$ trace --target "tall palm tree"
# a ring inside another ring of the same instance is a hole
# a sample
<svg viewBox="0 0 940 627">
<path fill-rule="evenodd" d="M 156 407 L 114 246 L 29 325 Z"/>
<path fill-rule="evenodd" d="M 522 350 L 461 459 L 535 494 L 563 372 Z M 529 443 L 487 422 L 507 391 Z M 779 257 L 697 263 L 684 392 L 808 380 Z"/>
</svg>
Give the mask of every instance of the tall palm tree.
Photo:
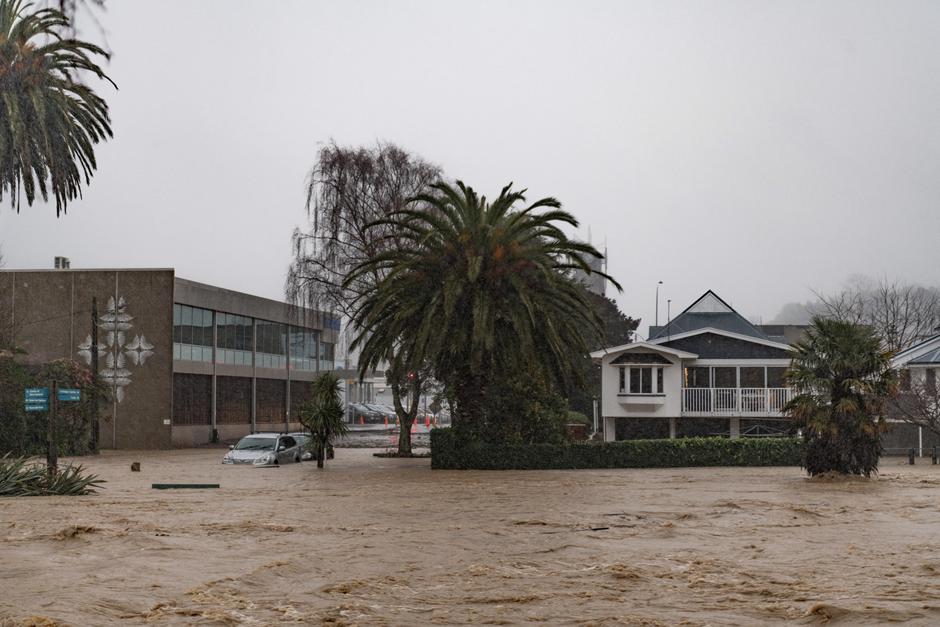
<svg viewBox="0 0 940 627">
<path fill-rule="evenodd" d="M 96 166 L 94 144 L 112 136 L 107 103 L 80 80 L 82 74 L 89 73 L 114 84 L 93 59 L 98 55 L 108 58 L 107 53 L 97 46 L 66 36 L 70 20 L 61 12 L 50 8 L 34 10 L 32 4 L 17 0 L 0 0 L 0 197 L 8 192 L 11 204 L 18 212 L 22 194 L 32 206 L 37 192 L 45 202 L 51 193 L 55 199 L 57 216 L 65 212 L 69 201 L 81 196 L 82 179 L 88 185 Z"/>
<path fill-rule="evenodd" d="M 890 366 L 890 353 L 882 350 L 880 338 L 868 327 L 844 321 L 815 317 L 802 342 L 793 347 L 791 366 L 786 375 L 789 383 L 798 393 L 785 407 L 785 411 L 802 430 L 806 445 L 804 466 L 811 476 L 830 471 L 869 476 L 876 471 L 882 449 L 880 437 L 885 425 L 883 416 L 886 402 L 896 391 L 896 377 Z"/>
<path fill-rule="evenodd" d="M 492 203 L 458 180 L 456 187 L 441 182 L 433 186 L 431 193 L 417 196 L 409 206 L 375 225 L 393 226 L 399 244 L 354 269 L 346 280 L 355 281 L 359 274 L 378 271 L 385 278 L 359 301 L 354 317 L 362 332 L 353 343 L 362 347 L 361 369 L 375 368 L 391 354 L 397 354 L 414 368 L 427 364 L 455 402 L 455 425 L 482 425 L 487 391 L 495 377 L 541 370 L 562 387 L 578 376 L 572 361 L 587 352 L 590 340 L 600 333 L 599 319 L 585 300 L 577 283 L 570 276 L 573 269 L 591 273 L 586 257 L 602 257 L 592 245 L 567 238 L 560 225 L 578 226 L 578 221 L 553 198 L 544 198 L 522 209 L 516 205 L 525 203 L 524 191 L 515 193 L 509 184 Z"/>
</svg>

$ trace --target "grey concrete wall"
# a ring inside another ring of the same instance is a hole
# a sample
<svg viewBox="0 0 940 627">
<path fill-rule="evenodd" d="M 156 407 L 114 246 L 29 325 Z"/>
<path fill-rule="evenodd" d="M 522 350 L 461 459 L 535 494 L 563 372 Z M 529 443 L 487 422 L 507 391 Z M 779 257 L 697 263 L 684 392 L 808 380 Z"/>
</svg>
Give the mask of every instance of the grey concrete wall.
<svg viewBox="0 0 940 627">
<path fill-rule="evenodd" d="M 79 347 L 91 333 L 91 298 L 97 298 L 99 318 L 102 324 L 106 323 L 109 299 L 116 305 L 124 298 L 123 323 L 127 327 L 110 336 L 99 324 L 99 343 L 102 347 L 99 360 L 99 372 L 108 368 L 108 354 L 112 355 L 115 370 L 123 363 L 125 385 L 112 386 L 112 403 L 101 408 L 100 425 L 100 443 L 103 448 L 169 448 L 171 444 L 172 388 L 172 304 L 174 273 L 169 269 L 150 270 L 90 270 L 0 271 L 0 311 L 9 310 L 16 345 L 26 351 L 22 361 L 37 364 L 61 358 L 72 359 L 88 367 Z M 134 363 L 132 346 L 135 338 L 143 338 L 154 347 L 142 363 Z"/>
</svg>

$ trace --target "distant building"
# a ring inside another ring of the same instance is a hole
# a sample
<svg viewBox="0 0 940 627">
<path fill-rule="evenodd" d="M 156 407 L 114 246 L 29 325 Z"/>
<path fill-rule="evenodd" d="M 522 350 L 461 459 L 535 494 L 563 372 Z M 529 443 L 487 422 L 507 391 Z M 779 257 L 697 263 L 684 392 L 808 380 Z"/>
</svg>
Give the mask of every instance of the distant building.
<svg viewBox="0 0 940 627">
<path fill-rule="evenodd" d="M 285 303 L 178 278 L 172 269 L 130 269 L 84 270 L 62 269 L 58 270 L 0 270 L 0 311 L 10 319 L 14 344 L 26 351 L 23 361 L 37 364 L 64 357 L 90 365 L 92 356 L 91 298 L 96 297 L 98 311 L 97 340 L 100 378 L 111 386 L 113 402 L 101 412 L 99 441 L 104 449 L 164 448 L 205 444 L 213 439 L 232 440 L 254 431 L 299 429 L 298 409 L 308 396 L 309 383 L 322 371 L 335 369 L 335 346 L 341 322 L 325 312 L 290 307 Z"/>
<path fill-rule="evenodd" d="M 607 273 L 607 255 L 605 250 L 603 259 L 591 257 L 587 258 L 588 264 L 592 272 L 589 274 L 581 269 L 573 271 L 573 278 L 578 281 L 584 284 L 587 290 L 601 296 L 606 296 L 606 278 L 597 272 Z"/>
</svg>

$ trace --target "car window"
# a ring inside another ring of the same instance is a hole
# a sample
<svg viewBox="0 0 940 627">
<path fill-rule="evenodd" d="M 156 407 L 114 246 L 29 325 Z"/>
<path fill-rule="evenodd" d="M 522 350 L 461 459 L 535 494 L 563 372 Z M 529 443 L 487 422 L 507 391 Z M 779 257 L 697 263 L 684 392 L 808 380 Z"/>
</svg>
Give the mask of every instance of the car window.
<svg viewBox="0 0 940 627">
<path fill-rule="evenodd" d="M 249 436 L 241 439 L 234 448 L 237 450 L 269 450 L 273 449 L 275 441 L 274 438 L 266 438 Z"/>
<path fill-rule="evenodd" d="M 281 439 L 281 442 L 284 447 L 289 448 L 295 446 L 296 444 L 295 440 L 292 437 L 288 436 Z"/>
</svg>

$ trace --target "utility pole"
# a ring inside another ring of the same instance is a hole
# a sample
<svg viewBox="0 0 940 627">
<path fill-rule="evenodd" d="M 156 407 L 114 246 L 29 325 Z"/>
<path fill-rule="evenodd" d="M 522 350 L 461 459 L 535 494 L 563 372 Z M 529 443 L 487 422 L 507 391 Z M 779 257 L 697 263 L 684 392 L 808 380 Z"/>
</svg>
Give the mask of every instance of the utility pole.
<svg viewBox="0 0 940 627">
<path fill-rule="evenodd" d="M 658 313 L 659 297 L 658 299 L 659 291 L 659 287 L 664 283 L 661 280 L 657 282 L 656 291 L 655 316 L 655 326 L 659 326 L 658 323 Z"/>
<path fill-rule="evenodd" d="M 92 297 L 91 321 L 92 325 L 91 332 L 91 360 L 92 382 L 97 383 L 99 369 L 98 364 L 98 323 L 97 304 L 96 297 Z M 98 394 L 93 392 L 92 399 L 91 450 L 95 454 L 99 453 L 99 419 Z"/>
<path fill-rule="evenodd" d="M 57 435 L 56 431 L 57 413 L 57 382 L 54 378 L 51 383 L 50 390 L 51 394 L 47 436 L 47 470 L 50 476 L 54 476 L 57 472 Z"/>
</svg>

